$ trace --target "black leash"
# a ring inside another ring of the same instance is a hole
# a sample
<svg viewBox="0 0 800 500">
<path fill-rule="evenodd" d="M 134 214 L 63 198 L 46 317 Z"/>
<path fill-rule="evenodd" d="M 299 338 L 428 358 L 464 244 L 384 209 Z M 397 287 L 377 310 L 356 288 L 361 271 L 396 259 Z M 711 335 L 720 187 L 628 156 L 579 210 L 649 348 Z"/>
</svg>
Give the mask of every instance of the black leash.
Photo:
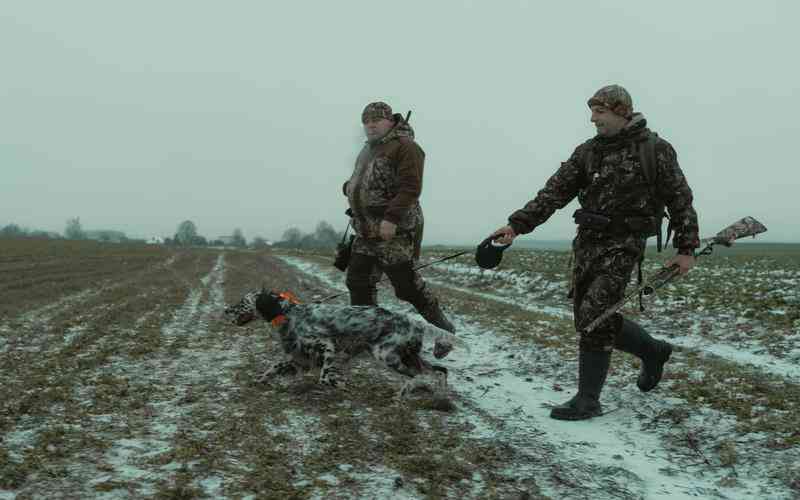
<svg viewBox="0 0 800 500">
<path fill-rule="evenodd" d="M 425 264 L 419 266 L 414 268 L 414 271 L 418 271 L 427 267 L 431 265 L 443 262 L 472 252 L 471 250 L 466 250 Z M 350 292 L 348 291 L 337 293 L 316 301 L 314 301 L 311 303 L 319 304 L 348 293 Z M 375 284 L 379 284 L 386 281 L 389 277 L 384 277 Z"/>
</svg>

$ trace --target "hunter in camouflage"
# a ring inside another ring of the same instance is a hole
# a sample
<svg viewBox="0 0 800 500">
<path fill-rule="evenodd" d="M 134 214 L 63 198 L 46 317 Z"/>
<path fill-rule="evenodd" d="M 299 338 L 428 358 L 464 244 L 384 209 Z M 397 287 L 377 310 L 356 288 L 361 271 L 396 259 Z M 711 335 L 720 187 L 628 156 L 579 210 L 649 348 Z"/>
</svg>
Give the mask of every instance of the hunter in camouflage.
<svg viewBox="0 0 800 500">
<path fill-rule="evenodd" d="M 400 114 L 394 114 L 390 106 L 383 102 L 373 102 L 365 107 L 362 116 L 367 141 L 357 158 L 352 176 L 343 186 L 343 193 L 348 199 L 352 225 L 356 234 L 348 267 L 346 281 L 352 305 L 376 305 L 376 284 L 383 272 L 389 277 L 398 298 L 410 302 L 428 322 L 451 332 L 456 330 L 443 313 L 438 301 L 414 267 L 414 263 L 419 257 L 424 221 L 419 199 L 421 193 L 425 153 L 415 141 L 413 129 Z"/>
<path fill-rule="evenodd" d="M 669 227 L 674 233 L 673 244 L 678 253 L 666 265 L 678 264 L 681 274 L 686 272 L 694 265 L 694 249 L 699 246 L 697 215 L 692 205 L 693 195 L 670 144 L 651 132 L 643 115 L 633 111 L 633 102 L 627 91 L 618 84 L 599 89 L 587 102 L 598 134 L 579 146 L 531 201 L 510 216 L 506 225 L 494 232 L 499 243 L 510 243 L 517 235 L 529 233 L 577 196 L 581 208 L 574 215 L 578 228 L 573 243 L 574 253 L 570 294 L 572 298 L 575 328 L 578 333 L 603 312 L 622 298 L 633 271 L 642 262 L 647 238 L 659 230 L 664 205 L 669 213 Z M 642 371 L 638 383 L 641 390 L 650 391 L 660 380 L 664 364 L 671 354 L 671 345 L 655 340 L 637 324 L 616 314 L 587 334 L 581 334 L 579 341 L 579 386 L 577 395 L 551 411 L 552 418 L 571 420 L 590 418 L 602 413 L 599 396 L 607 374 L 611 351 L 616 348 L 642 358 Z M 655 179 L 650 182 L 642 164 L 641 146 L 649 140 L 654 141 Z"/>
</svg>

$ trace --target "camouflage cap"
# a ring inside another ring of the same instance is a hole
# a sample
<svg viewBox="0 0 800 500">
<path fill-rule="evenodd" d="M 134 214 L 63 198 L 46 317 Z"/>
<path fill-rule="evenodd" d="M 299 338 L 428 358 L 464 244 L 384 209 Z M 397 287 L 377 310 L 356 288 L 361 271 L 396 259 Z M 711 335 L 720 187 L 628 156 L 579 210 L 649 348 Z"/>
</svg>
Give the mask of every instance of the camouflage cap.
<svg viewBox="0 0 800 500">
<path fill-rule="evenodd" d="M 391 107 L 384 102 L 379 101 L 368 104 L 364 109 L 362 113 L 362 123 L 364 123 L 368 120 L 379 119 L 384 118 L 389 120 L 393 120 L 393 112 Z"/>
<path fill-rule="evenodd" d="M 625 118 L 630 118 L 633 113 L 633 107 L 632 98 L 625 88 L 619 85 L 614 84 L 603 87 L 596 92 L 587 102 L 589 107 L 599 105 L 605 107 L 614 113 Z"/>
</svg>

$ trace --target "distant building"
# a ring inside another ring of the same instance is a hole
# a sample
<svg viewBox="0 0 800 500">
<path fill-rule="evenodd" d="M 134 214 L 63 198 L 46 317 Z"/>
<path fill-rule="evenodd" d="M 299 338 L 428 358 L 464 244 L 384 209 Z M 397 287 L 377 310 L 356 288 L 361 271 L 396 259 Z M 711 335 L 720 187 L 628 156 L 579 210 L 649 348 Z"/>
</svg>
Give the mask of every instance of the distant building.
<svg viewBox="0 0 800 500">
<path fill-rule="evenodd" d="M 223 245 L 233 245 L 233 244 L 235 240 L 233 236 L 221 236 L 216 239 L 221 242 L 222 242 Z"/>
<path fill-rule="evenodd" d="M 159 245 L 164 244 L 164 238 L 158 236 L 154 236 L 152 237 L 145 242 L 148 244 L 155 245 Z"/>
</svg>

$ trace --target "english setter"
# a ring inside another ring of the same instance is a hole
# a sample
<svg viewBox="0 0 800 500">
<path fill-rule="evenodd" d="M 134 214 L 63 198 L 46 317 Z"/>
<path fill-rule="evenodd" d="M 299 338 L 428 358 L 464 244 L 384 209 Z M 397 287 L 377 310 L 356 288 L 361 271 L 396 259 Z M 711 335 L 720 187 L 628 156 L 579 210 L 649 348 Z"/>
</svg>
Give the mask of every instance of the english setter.
<svg viewBox="0 0 800 500">
<path fill-rule="evenodd" d="M 272 322 L 277 328 L 278 337 L 288 359 L 274 364 L 257 378 L 257 382 L 266 383 L 275 375 L 290 375 L 309 370 L 315 366 L 321 366 L 319 382 L 334 387 L 343 387 L 339 364 L 366 352 L 396 372 L 411 377 L 399 393 L 403 395 L 416 388 L 432 388 L 424 379 L 436 379 L 439 388 L 446 388 L 447 368 L 431 364 L 420 356 L 424 337 L 435 338 L 434 355 L 438 360 L 444 357 L 452 350 L 454 343 L 463 344 L 450 333 L 433 326 L 412 320 L 403 315 L 376 306 L 350 306 L 319 304 L 300 304 L 293 295 L 263 289 L 247 293 L 240 302 L 225 309 L 225 316 L 238 326 L 244 325 L 257 318 Z"/>
</svg>

